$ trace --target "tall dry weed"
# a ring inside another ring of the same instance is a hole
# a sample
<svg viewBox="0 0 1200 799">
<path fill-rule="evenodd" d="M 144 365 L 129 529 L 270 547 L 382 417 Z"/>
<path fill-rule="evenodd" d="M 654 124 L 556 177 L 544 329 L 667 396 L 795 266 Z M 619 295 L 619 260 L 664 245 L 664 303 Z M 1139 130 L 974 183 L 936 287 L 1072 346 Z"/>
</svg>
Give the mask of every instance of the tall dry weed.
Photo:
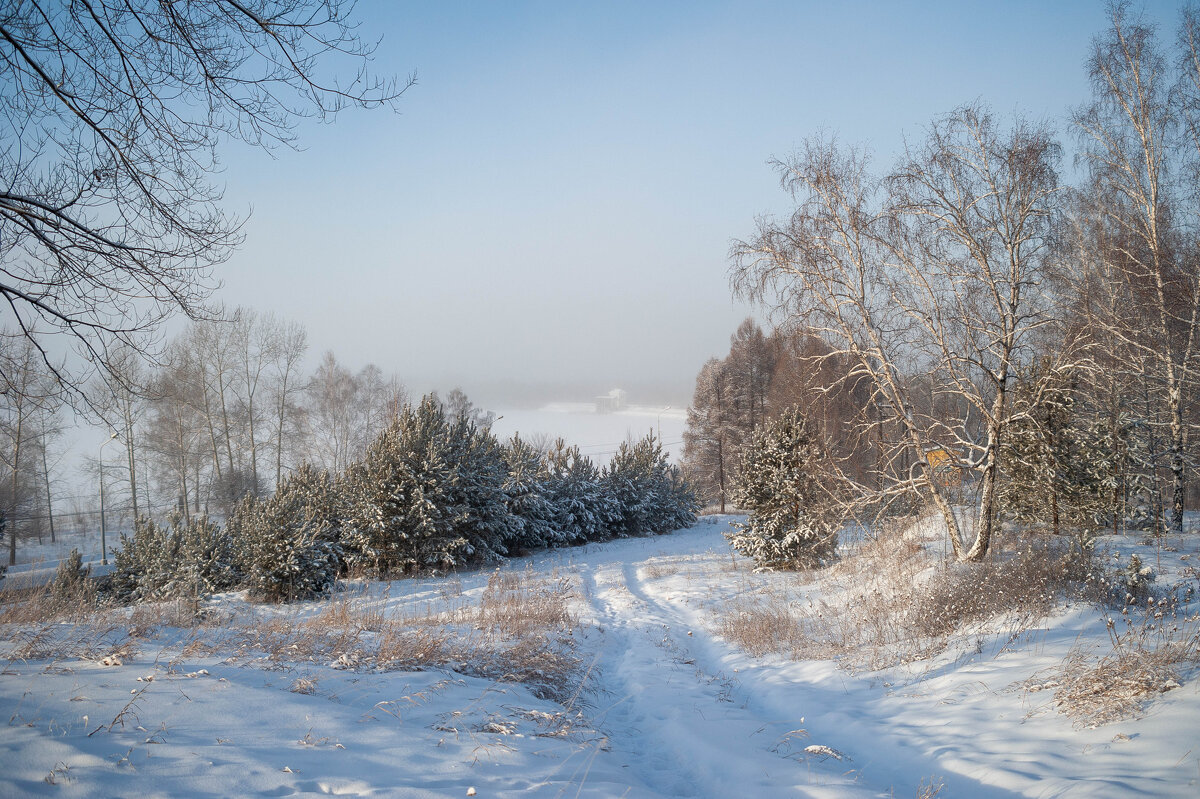
<svg viewBox="0 0 1200 799">
<path fill-rule="evenodd" d="M 1061 596 L 1099 595 L 1089 555 L 1072 551 L 1047 538 L 1015 538 L 981 564 L 953 563 L 911 533 L 912 522 L 888 524 L 833 566 L 813 573 L 815 590 L 792 593 L 766 588 L 746 593 L 725 611 L 718 627 L 723 636 L 755 656 L 775 652 L 794 658 L 836 658 L 849 667 L 875 669 L 923 660 L 943 650 L 954 636 L 1000 626 L 1009 631 L 1022 631 L 1044 616 Z"/>
<path fill-rule="evenodd" d="M 1098 660 L 1080 644 L 1072 648 L 1049 685 L 1055 689 L 1055 706 L 1081 726 L 1096 726 L 1136 716 L 1150 699 L 1162 693 L 1178 688 L 1184 672 L 1200 665 L 1200 613 L 1187 613 L 1174 595 L 1147 598 L 1144 605 L 1124 608 L 1122 614 L 1109 616 L 1105 621 L 1112 649 Z"/>
</svg>

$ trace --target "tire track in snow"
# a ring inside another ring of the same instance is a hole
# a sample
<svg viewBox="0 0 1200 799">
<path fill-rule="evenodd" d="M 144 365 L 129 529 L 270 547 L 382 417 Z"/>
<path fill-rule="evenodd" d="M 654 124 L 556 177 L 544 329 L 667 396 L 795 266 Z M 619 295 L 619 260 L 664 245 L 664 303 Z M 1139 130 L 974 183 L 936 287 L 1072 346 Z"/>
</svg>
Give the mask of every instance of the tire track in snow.
<svg viewBox="0 0 1200 799">
<path fill-rule="evenodd" d="M 843 765 L 790 760 L 788 733 L 799 726 L 799 718 L 763 718 L 744 700 L 739 684 L 720 671 L 712 672 L 698 665 L 687 643 L 689 629 L 680 613 L 650 597 L 637 574 L 638 563 L 610 563 L 582 573 L 584 593 L 603 632 L 599 679 L 604 698 L 596 702 L 599 723 L 609 734 L 613 749 L 626 757 L 636 776 L 653 790 L 672 796 L 713 797 L 795 795 L 828 795 L 831 785 L 838 785 L 840 795 L 869 795 L 843 775 Z"/>
<path fill-rule="evenodd" d="M 756 665 L 731 680 L 720 666 L 731 654 L 745 666 L 739 652 L 710 632 L 712 621 L 703 610 L 658 599 L 638 575 L 642 563 L 622 563 L 622 579 L 631 596 L 646 609 L 646 615 L 667 630 L 680 630 L 679 639 L 687 641 L 687 660 L 695 665 L 696 679 L 713 689 L 724 689 L 746 719 L 755 719 L 760 725 L 758 753 L 747 752 L 746 747 L 727 750 L 738 758 L 754 754 L 776 758 L 797 770 L 797 778 L 813 788 L 813 795 L 827 796 L 832 784 L 838 796 L 890 796 L 899 786 L 915 786 L 920 778 L 944 772 L 947 765 L 911 746 L 908 742 L 879 731 L 884 725 L 873 722 L 870 715 L 860 716 L 838 711 L 852 691 L 862 690 L 851 677 L 849 686 L 836 687 L 805 681 L 781 684 L 770 665 Z M 953 778 L 958 787 L 981 799 L 1002 799 L 1015 796 L 1014 792 L 967 777 L 973 769 L 966 768 Z M 848 762 L 804 758 L 803 749 L 807 744 L 828 745 L 850 756 Z M 788 732 L 810 724 L 803 724 L 805 714 L 821 717 L 815 738 L 788 738 Z M 790 790 L 779 782 L 758 793 L 744 790 L 740 795 L 779 795 L 770 791 Z M 791 795 L 806 795 L 806 789 L 794 785 Z M 720 725 L 736 723 L 737 719 L 727 714 Z M 799 762 L 786 758 L 791 753 Z"/>
</svg>

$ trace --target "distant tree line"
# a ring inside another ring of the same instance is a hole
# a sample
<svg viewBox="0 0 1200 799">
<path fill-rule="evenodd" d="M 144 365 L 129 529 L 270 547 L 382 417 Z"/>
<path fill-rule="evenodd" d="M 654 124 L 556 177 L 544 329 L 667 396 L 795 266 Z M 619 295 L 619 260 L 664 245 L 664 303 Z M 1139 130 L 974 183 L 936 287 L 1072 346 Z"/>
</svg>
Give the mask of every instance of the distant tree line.
<svg viewBox="0 0 1200 799">
<path fill-rule="evenodd" d="M 308 346 L 304 327 L 240 307 L 221 320 L 195 321 L 166 345 L 155 366 L 148 365 L 143 353 L 128 348 L 109 354 L 108 369 L 89 386 L 84 419 L 116 437 L 103 453 L 108 517 L 115 527 L 129 525 L 140 516 L 177 510 L 185 520 L 196 514 L 224 516 L 243 495 L 265 496 L 304 460 L 337 471 L 356 459 L 406 396 L 403 386 L 371 364 L 354 373 L 327 352 L 311 375 L 301 369 Z M 97 526 L 95 494 L 67 499 L 57 487 L 63 483 L 61 452 L 70 396 L 43 367 L 36 344 L 18 335 L 9 335 L 9 378 L 25 389 L 0 395 L 0 444 L 5 472 L 0 482 L 0 503 L 10 520 L 9 559 L 14 562 L 18 539 L 53 535 L 66 516 L 85 516 L 88 526 Z M 99 452 L 84 459 L 90 486 L 97 483 Z"/>
<path fill-rule="evenodd" d="M 1061 147 L 1047 126 L 1019 119 L 1003 125 L 983 105 L 968 105 L 934 121 L 889 170 L 877 171 L 865 153 L 824 137 L 810 140 L 794 155 L 775 164 L 795 207 L 789 216 L 761 218 L 753 236 L 732 246 L 732 283 L 738 295 L 761 303 L 781 327 L 765 335 L 749 321 L 736 332 L 728 357 L 707 363 L 699 374 L 685 441 L 685 466 L 706 501 L 724 505 L 746 479 L 747 464 L 761 463 L 763 451 L 788 437 L 758 435 L 798 409 L 804 421 L 798 457 L 820 460 L 806 467 L 836 481 L 838 502 L 818 502 L 822 513 L 877 513 L 927 502 L 944 517 L 957 558 L 981 560 L 1005 520 L 1086 536 L 1100 528 L 1182 532 L 1185 508 L 1195 506 L 1194 437 L 1200 417 L 1195 391 L 1200 357 L 1200 22 L 1196 7 L 1184 8 L 1174 42 L 1166 44 L 1122 4 L 1113 4 L 1109 29 L 1095 39 L 1087 65 L 1094 96 L 1071 115 L 1085 177 L 1078 187 L 1060 182 Z M 975 512 L 962 516 L 954 510 L 970 500 Z"/>
</svg>

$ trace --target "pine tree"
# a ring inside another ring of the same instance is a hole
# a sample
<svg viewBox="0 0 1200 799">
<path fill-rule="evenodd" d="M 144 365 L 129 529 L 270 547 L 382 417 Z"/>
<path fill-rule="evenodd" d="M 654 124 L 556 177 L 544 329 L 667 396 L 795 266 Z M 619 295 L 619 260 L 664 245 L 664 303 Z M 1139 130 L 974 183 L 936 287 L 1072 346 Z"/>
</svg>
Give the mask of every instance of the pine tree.
<svg viewBox="0 0 1200 799">
<path fill-rule="evenodd" d="M 515 531 L 509 548 L 530 548 L 565 545 L 568 537 L 555 525 L 556 515 L 550 494 L 549 471 L 544 456 L 516 434 L 502 449 L 507 472 L 504 487 L 508 511 L 514 518 Z"/>
<path fill-rule="evenodd" d="M 82 558 L 77 548 L 72 548 L 67 558 L 60 562 L 50 589 L 50 597 L 55 603 L 76 602 L 86 597 L 88 585 L 87 580 L 90 574 L 90 567 L 86 568 L 82 566 Z"/>
<path fill-rule="evenodd" d="M 342 538 L 347 566 L 382 575 L 431 569 L 447 569 L 473 562 L 489 562 L 502 556 L 516 526 L 506 506 L 504 488 L 506 468 L 496 439 L 465 416 L 447 420 L 435 395 L 427 395 L 416 408 L 406 404 L 369 448 L 363 462 L 351 468 L 344 481 L 348 512 Z"/>
<path fill-rule="evenodd" d="M 473 419 L 461 415 L 449 428 L 450 456 L 454 474 L 448 493 L 455 531 L 466 542 L 464 562 L 484 563 L 498 560 L 508 552 L 507 543 L 515 537 L 520 529 L 520 523 L 509 510 L 504 486 L 508 475 L 501 445 L 487 428 L 477 426 Z"/>
<path fill-rule="evenodd" d="M 616 537 L 649 535 L 653 532 L 651 525 L 656 498 L 653 493 L 654 487 L 650 478 L 650 460 L 658 446 L 650 435 L 635 444 L 622 442 L 617 452 L 602 472 L 602 484 L 606 493 L 610 496 L 619 515 L 610 529 Z"/>
<path fill-rule="evenodd" d="M 797 408 L 792 408 L 773 420 L 756 435 L 746 449 L 740 471 L 740 480 L 734 500 L 751 512 L 746 522 L 739 524 L 727 537 L 734 549 L 752 558 L 761 566 L 771 568 L 812 568 L 828 561 L 834 556 L 840 522 L 835 482 L 826 473 L 827 458 L 824 448 Z"/>
<path fill-rule="evenodd" d="M 663 474 L 663 487 L 660 493 L 661 497 L 656 525 L 660 531 L 665 532 L 693 526 L 701 509 L 699 500 L 694 488 L 679 467 L 670 464 Z"/>
<path fill-rule="evenodd" d="M 698 505 L 694 491 L 668 462 L 659 442 L 652 433 L 635 443 L 623 442 L 602 474 L 601 485 L 614 502 L 618 517 L 611 529 L 616 536 L 635 536 L 665 533 L 694 524 Z"/>
<path fill-rule="evenodd" d="M 146 517 L 136 520 L 133 536 L 121 535 L 120 548 L 114 554 L 114 566 L 109 589 L 122 601 L 158 600 L 179 597 L 196 597 L 232 589 L 238 582 L 238 574 L 234 565 L 234 552 L 231 538 L 215 524 L 202 516 L 185 520 L 179 512 L 168 514 L 166 525 L 161 525 Z"/>
<path fill-rule="evenodd" d="M 563 439 L 558 439 L 547 455 L 548 491 L 554 516 L 553 526 L 561 533 L 566 543 L 579 544 L 611 537 L 611 528 L 621 520 L 614 500 L 603 488 L 600 471 L 591 459 L 581 454 L 577 446 L 567 447 Z"/>
<path fill-rule="evenodd" d="M 239 569 L 252 597 L 272 601 L 290 601 L 309 598 L 326 593 L 332 587 L 341 563 L 341 548 L 338 540 L 337 499 L 328 474 L 304 463 L 297 471 L 284 479 L 273 496 L 266 499 L 248 497 L 236 505 L 225 530 L 233 537 Z"/>
</svg>

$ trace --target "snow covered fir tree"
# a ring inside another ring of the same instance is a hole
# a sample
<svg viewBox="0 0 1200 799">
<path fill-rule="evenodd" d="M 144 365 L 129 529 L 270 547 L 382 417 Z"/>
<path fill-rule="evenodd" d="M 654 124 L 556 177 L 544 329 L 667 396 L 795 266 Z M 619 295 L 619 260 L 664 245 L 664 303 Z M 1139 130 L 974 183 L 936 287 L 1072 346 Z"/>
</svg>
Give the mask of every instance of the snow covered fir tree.
<svg viewBox="0 0 1200 799">
<path fill-rule="evenodd" d="M 841 520 L 833 481 L 826 478 L 828 462 L 824 448 L 798 409 L 792 408 L 767 423 L 746 447 L 734 496 L 735 503 L 749 511 L 748 519 L 726 535 L 732 547 L 767 568 L 812 568 L 827 562 L 834 556 Z"/>
<path fill-rule="evenodd" d="M 253 598 L 274 601 L 287 601 L 311 598 L 328 592 L 342 567 L 342 549 L 339 537 L 339 501 L 328 473 L 304 463 L 297 471 L 285 478 L 273 496 L 263 499 L 248 496 L 237 505 L 227 522 L 226 531 L 231 537 L 235 552 L 235 559 L 242 582 Z"/>
</svg>

